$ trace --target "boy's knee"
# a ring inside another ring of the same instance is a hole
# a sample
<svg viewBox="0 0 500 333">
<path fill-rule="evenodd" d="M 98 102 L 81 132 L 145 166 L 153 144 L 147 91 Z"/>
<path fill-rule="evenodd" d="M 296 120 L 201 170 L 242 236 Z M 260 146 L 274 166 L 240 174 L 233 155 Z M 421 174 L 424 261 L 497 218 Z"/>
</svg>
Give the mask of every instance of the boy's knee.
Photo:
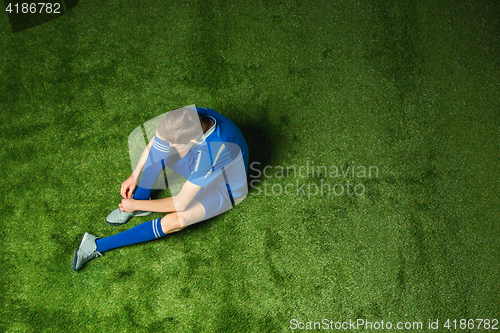
<svg viewBox="0 0 500 333">
<path fill-rule="evenodd" d="M 184 216 L 180 215 L 178 215 L 178 221 L 181 228 L 185 227 L 186 225 L 186 218 Z"/>
<path fill-rule="evenodd" d="M 164 234 L 167 234 L 173 232 L 178 231 L 184 228 L 186 221 L 184 217 L 179 215 L 175 212 L 167 215 L 161 219 L 161 227 Z"/>
</svg>

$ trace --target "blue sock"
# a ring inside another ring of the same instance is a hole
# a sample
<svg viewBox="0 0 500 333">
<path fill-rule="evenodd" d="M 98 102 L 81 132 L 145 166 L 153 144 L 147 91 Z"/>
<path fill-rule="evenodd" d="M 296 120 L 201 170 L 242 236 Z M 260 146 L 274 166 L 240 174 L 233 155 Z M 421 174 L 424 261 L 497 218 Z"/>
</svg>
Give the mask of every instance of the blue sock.
<svg viewBox="0 0 500 333">
<path fill-rule="evenodd" d="M 148 200 L 150 197 L 151 193 L 151 189 L 146 189 L 141 187 L 137 187 L 133 197 L 136 200 Z"/>
<path fill-rule="evenodd" d="M 137 243 L 144 242 L 165 236 L 161 228 L 161 218 L 149 221 L 138 225 L 130 229 L 112 236 L 101 238 L 96 240 L 97 247 L 97 251 L 102 253 L 110 250 L 116 248 Z"/>
</svg>

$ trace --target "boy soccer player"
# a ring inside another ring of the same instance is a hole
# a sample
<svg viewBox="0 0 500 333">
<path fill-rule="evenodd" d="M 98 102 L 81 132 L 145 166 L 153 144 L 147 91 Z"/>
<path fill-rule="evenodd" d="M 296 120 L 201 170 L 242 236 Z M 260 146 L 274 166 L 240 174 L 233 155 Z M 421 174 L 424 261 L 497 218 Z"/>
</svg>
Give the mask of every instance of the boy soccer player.
<svg viewBox="0 0 500 333">
<path fill-rule="evenodd" d="M 73 270 L 78 270 L 88 261 L 114 248 L 156 239 L 222 213 L 242 201 L 247 196 L 248 147 L 239 129 L 232 121 L 212 109 L 185 107 L 168 112 L 159 125 L 154 138 L 150 140 L 131 176 L 121 184 L 121 194 L 123 198 L 118 207 L 107 216 L 106 222 L 111 225 L 122 225 L 135 216 L 144 216 L 154 212 L 163 212 L 170 213 L 162 218 L 145 222 L 125 231 L 106 238 L 100 238 L 88 233 L 83 235 L 79 248 L 75 250 L 72 265 Z M 158 177 L 166 166 L 186 180 L 179 193 L 168 198 L 149 201 L 151 192 Z M 132 194 L 142 170 L 142 177 L 133 197 Z"/>
</svg>

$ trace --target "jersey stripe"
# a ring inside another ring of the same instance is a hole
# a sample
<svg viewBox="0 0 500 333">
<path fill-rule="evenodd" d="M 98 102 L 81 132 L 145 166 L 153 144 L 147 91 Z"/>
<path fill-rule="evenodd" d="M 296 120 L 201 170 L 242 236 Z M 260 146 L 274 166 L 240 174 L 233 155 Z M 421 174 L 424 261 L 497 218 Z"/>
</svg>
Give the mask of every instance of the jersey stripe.
<svg viewBox="0 0 500 333">
<path fill-rule="evenodd" d="M 209 176 L 212 171 L 213 169 L 214 171 L 214 167 L 216 164 L 218 159 L 225 147 L 225 144 L 222 144 L 215 158 L 212 166 L 205 177 L 205 179 Z"/>
<path fill-rule="evenodd" d="M 201 151 L 198 151 L 198 156 L 194 172 L 197 172 L 198 170 L 199 165 L 201 157 Z"/>
<path fill-rule="evenodd" d="M 165 145 L 159 142 L 154 138 L 153 141 L 153 147 L 154 147 L 158 150 L 162 152 L 169 153 L 170 151 L 170 147 L 169 145 Z"/>
</svg>

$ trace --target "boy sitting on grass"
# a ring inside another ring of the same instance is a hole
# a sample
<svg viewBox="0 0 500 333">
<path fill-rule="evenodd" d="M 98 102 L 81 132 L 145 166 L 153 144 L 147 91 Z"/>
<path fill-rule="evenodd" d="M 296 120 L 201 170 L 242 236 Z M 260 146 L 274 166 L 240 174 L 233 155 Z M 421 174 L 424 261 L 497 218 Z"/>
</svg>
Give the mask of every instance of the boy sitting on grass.
<svg viewBox="0 0 500 333">
<path fill-rule="evenodd" d="M 153 212 L 161 212 L 170 213 L 161 218 L 145 222 L 125 231 L 106 238 L 100 238 L 88 233 L 83 235 L 79 248 L 75 250 L 72 265 L 73 270 L 78 270 L 88 261 L 111 249 L 156 239 L 180 230 L 190 225 L 210 218 L 230 209 L 244 199 L 247 195 L 248 147 L 239 129 L 232 121 L 212 109 L 185 107 L 168 112 L 159 125 L 153 139 L 149 142 L 132 174 L 121 186 L 121 194 L 123 198 L 118 207 L 107 216 L 106 221 L 109 225 L 117 226 L 127 223 L 133 216 L 145 216 Z M 154 184 L 166 165 L 186 180 L 179 193 L 171 197 L 155 200 L 149 200 Z M 142 176 L 138 187 L 133 195 L 141 171 Z"/>
</svg>

